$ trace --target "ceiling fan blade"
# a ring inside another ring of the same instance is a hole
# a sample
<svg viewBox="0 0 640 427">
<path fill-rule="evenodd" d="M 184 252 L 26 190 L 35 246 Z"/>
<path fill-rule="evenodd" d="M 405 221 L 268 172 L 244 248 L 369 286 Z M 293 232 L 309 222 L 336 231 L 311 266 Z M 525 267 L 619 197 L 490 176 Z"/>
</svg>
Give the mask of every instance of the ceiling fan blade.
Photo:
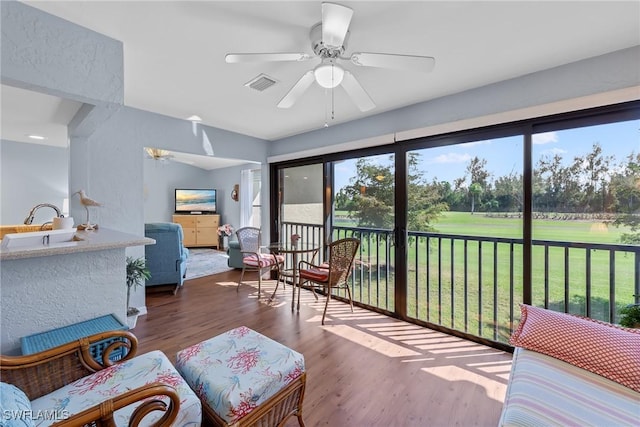
<svg viewBox="0 0 640 427">
<path fill-rule="evenodd" d="M 435 60 L 433 57 L 409 55 L 357 52 L 351 55 L 351 60 L 355 65 L 362 66 L 407 70 L 426 72 L 432 71 L 435 65 Z"/>
<path fill-rule="evenodd" d="M 313 69 L 304 74 L 281 100 L 277 106 L 280 108 L 289 108 L 295 104 L 298 99 L 308 88 L 315 80 Z"/>
<path fill-rule="evenodd" d="M 338 4 L 328 3 L 322 3 L 322 41 L 325 47 L 340 47 L 343 45 L 350 23 L 353 14 L 353 10 L 347 7 Z"/>
<path fill-rule="evenodd" d="M 304 53 L 246 53 L 234 54 L 233 53 L 225 55 L 225 61 L 228 63 L 238 63 L 261 62 L 288 61 L 302 61 L 310 59 L 310 56 Z"/>
<path fill-rule="evenodd" d="M 364 112 L 373 109 L 376 105 L 364 89 L 349 71 L 345 70 L 343 79 L 341 84 L 347 93 L 359 109 Z"/>
</svg>

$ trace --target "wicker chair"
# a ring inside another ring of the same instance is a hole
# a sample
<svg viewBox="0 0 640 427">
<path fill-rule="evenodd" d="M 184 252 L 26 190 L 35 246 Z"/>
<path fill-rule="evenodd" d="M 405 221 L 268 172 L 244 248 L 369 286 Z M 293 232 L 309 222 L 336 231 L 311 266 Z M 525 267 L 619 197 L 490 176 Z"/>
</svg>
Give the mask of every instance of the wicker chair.
<svg viewBox="0 0 640 427">
<path fill-rule="evenodd" d="M 261 289 L 261 278 L 264 272 L 274 270 L 278 271 L 278 278 L 280 275 L 280 269 L 284 266 L 285 258 L 281 255 L 275 255 L 271 253 L 264 253 L 261 244 L 261 232 L 260 228 L 252 227 L 244 227 L 237 230 L 236 233 L 240 247 L 240 251 L 242 255 L 242 262 L 243 266 L 241 276 L 238 285 L 238 290 L 246 271 L 254 271 L 258 272 L 258 295 L 260 295 Z"/>
<path fill-rule="evenodd" d="M 3 382 L 12 384 L 22 390 L 31 401 L 51 393 L 75 381 L 113 365 L 133 359 L 137 349 L 137 338 L 128 331 L 114 331 L 97 334 L 35 354 L 20 356 L 8 356 L 0 355 L 0 373 Z M 145 416 L 153 411 L 161 411 L 165 413 L 153 426 L 170 426 L 176 418 L 180 407 L 180 398 L 175 388 L 169 385 L 155 382 L 125 392 L 102 402 L 56 423 L 56 426 L 80 426 L 89 424 L 95 426 L 114 426 L 114 412 L 137 402 L 142 402 L 132 413 L 129 425 L 136 426 Z M 112 343 L 104 350 L 101 361 L 94 360 L 90 352 L 90 344 L 113 338 L 120 340 Z M 109 357 L 113 349 L 127 347 L 128 353 L 120 361 L 112 362 Z M 161 396 L 168 398 L 168 404 L 158 398 Z"/>
<path fill-rule="evenodd" d="M 298 270 L 300 283 L 311 282 L 312 285 L 322 287 L 326 295 L 326 300 L 322 320 L 323 326 L 325 318 L 329 300 L 331 296 L 332 289 L 346 289 L 352 311 L 353 313 L 353 304 L 350 289 L 347 282 L 352 269 L 354 259 L 360 245 L 360 240 L 353 238 L 347 238 L 335 241 L 328 245 L 328 261 L 320 265 L 315 265 L 305 261 L 300 261 Z"/>
</svg>

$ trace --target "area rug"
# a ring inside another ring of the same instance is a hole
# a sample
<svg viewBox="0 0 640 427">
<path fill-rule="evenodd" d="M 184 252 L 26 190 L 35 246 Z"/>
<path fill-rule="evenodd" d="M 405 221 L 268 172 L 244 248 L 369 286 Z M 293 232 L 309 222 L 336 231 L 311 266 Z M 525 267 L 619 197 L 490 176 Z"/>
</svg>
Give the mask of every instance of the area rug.
<svg viewBox="0 0 640 427">
<path fill-rule="evenodd" d="M 228 255 L 226 253 L 212 249 L 194 248 L 189 250 L 189 257 L 187 261 L 186 277 L 184 278 L 187 280 L 228 271 L 234 269 L 229 267 L 227 263 L 228 259 Z"/>
</svg>

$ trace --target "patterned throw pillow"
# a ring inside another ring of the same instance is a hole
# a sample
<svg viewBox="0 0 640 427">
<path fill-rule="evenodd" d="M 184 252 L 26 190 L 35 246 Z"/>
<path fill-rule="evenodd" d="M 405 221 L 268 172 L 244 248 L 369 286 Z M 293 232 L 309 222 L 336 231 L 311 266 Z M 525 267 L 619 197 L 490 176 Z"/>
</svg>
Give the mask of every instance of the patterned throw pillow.
<svg viewBox="0 0 640 427">
<path fill-rule="evenodd" d="M 521 303 L 521 319 L 518 327 L 511 337 L 510 342 L 513 346 L 524 348 L 548 355 L 607 378 L 639 392 L 640 392 L 640 330 L 624 328 L 592 319 L 557 312 L 527 305 Z"/>
<path fill-rule="evenodd" d="M 0 426 L 7 427 L 32 427 L 34 424 L 32 419 L 31 404 L 24 392 L 14 385 L 8 383 L 0 382 Z"/>
</svg>

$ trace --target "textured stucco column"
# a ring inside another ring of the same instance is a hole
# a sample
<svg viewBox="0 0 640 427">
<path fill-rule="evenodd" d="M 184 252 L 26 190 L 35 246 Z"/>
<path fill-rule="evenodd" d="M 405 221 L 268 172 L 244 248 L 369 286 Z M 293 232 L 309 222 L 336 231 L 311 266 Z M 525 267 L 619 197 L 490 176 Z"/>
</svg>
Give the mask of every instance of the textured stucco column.
<svg viewBox="0 0 640 427">
<path fill-rule="evenodd" d="M 114 313 L 122 321 L 126 321 L 126 303 L 125 250 L 121 248 L 101 251 L 14 260 L 3 260 L 0 271 L 0 305 L 2 320 L 0 331 L 1 350 L 2 354 L 20 354 L 20 337 L 68 325 L 107 314 Z"/>
</svg>

